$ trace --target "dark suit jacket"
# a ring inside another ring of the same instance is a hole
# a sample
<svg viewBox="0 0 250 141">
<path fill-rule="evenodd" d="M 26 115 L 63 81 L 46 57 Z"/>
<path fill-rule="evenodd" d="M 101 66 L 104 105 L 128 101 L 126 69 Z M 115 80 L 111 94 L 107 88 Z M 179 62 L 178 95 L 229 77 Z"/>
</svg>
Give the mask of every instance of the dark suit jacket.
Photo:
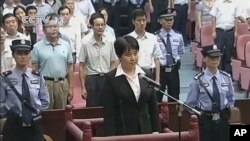
<svg viewBox="0 0 250 141">
<path fill-rule="evenodd" d="M 106 74 L 106 79 L 103 96 L 104 116 L 104 124 L 105 132 L 107 136 L 114 135 L 123 135 L 138 134 L 142 134 L 156 132 L 160 132 L 160 126 L 159 115 L 157 105 L 156 95 L 154 92 L 153 88 L 149 88 L 147 82 L 139 78 L 140 85 L 141 91 L 140 96 L 138 102 L 137 102 L 134 94 L 125 76 L 123 75 L 115 77 L 116 69 Z"/>
</svg>

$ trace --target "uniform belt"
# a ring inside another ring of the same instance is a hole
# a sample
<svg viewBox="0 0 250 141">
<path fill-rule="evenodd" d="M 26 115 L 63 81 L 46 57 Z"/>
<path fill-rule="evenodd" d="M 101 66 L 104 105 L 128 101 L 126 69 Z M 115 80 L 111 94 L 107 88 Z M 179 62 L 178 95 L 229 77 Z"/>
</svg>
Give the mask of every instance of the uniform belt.
<svg viewBox="0 0 250 141">
<path fill-rule="evenodd" d="M 229 32 L 234 30 L 234 28 L 228 29 L 216 28 L 217 30 L 225 32 Z"/>
<path fill-rule="evenodd" d="M 152 73 L 154 73 L 155 72 L 155 68 L 149 68 L 151 69 L 145 68 L 142 67 L 142 68 L 151 72 Z"/>
<path fill-rule="evenodd" d="M 46 80 L 53 81 L 61 81 L 65 80 L 65 77 L 48 77 L 44 76 L 45 81 Z"/>
<path fill-rule="evenodd" d="M 104 4 L 113 5 L 113 3 L 109 2 L 103 1 Z"/>
<path fill-rule="evenodd" d="M 97 76 L 102 77 L 106 74 L 104 73 L 98 73 L 100 74 L 96 74 L 88 75 L 89 76 Z"/>
<path fill-rule="evenodd" d="M 218 111 L 217 113 L 211 112 L 213 111 L 200 110 L 201 112 L 208 116 L 213 116 L 215 114 L 225 114 L 225 112 L 229 112 L 231 110 L 228 108 L 223 108 L 225 109 Z"/>
<path fill-rule="evenodd" d="M 179 4 L 175 4 L 173 5 L 180 6 L 187 5 L 187 3 L 177 3 Z"/>
<path fill-rule="evenodd" d="M 177 65 L 175 64 L 172 65 L 168 66 L 170 65 L 166 66 L 168 65 L 162 66 L 160 67 L 163 68 L 173 68 Z"/>
</svg>

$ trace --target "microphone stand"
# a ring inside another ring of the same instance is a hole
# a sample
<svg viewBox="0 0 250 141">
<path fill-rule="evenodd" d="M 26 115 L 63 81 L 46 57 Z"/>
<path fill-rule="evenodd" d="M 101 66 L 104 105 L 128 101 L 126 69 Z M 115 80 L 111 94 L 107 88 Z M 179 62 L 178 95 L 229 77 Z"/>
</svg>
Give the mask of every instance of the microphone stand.
<svg viewBox="0 0 250 141">
<path fill-rule="evenodd" d="M 178 140 L 181 141 L 181 119 L 183 108 L 184 107 L 188 109 L 190 111 L 191 111 L 196 114 L 200 116 L 201 114 L 200 112 L 184 103 L 183 101 L 179 100 L 168 94 L 164 92 L 157 87 L 149 84 L 149 86 L 153 87 L 155 90 L 156 91 L 160 92 L 161 93 L 169 98 L 170 98 L 177 102 L 178 104 L 177 108 L 178 114 L 178 130 L 179 134 L 178 136 Z"/>
</svg>

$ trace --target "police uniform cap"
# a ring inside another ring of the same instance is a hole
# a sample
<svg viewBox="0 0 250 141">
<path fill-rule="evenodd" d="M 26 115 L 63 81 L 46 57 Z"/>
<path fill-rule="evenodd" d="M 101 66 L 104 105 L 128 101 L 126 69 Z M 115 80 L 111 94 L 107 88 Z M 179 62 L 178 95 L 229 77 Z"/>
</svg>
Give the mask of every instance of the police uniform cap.
<svg viewBox="0 0 250 141">
<path fill-rule="evenodd" d="M 10 47 L 12 51 L 22 50 L 23 51 L 31 51 L 32 49 L 31 42 L 29 40 L 21 39 L 17 39 L 12 41 L 12 45 Z"/>
<path fill-rule="evenodd" d="M 163 10 L 159 13 L 158 17 L 160 18 L 169 19 L 173 19 L 175 15 L 175 9 L 173 8 L 168 8 Z"/>
<path fill-rule="evenodd" d="M 220 49 L 218 49 L 216 45 L 212 45 L 210 46 L 206 46 L 202 48 L 202 50 L 203 48 L 202 53 L 205 58 L 206 56 L 213 57 L 218 57 L 224 55 L 222 54 Z"/>
</svg>

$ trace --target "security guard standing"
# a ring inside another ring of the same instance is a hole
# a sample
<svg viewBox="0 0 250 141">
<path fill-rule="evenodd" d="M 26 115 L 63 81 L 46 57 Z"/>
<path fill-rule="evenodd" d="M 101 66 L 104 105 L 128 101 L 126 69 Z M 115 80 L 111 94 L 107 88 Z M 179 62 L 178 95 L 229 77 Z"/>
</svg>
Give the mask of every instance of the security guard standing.
<svg viewBox="0 0 250 141">
<path fill-rule="evenodd" d="M 164 10 L 159 13 L 159 17 L 158 20 L 162 27 L 159 31 L 156 32 L 157 39 L 159 43 L 163 56 L 160 59 L 161 68 L 160 66 L 160 78 L 161 90 L 165 92 L 166 84 L 168 87 L 168 94 L 172 96 L 177 99 L 179 99 L 180 88 L 179 69 L 181 64 L 180 57 L 180 56 L 184 54 L 184 44 L 182 35 L 174 31 L 172 28 L 174 20 L 174 9 L 170 8 Z M 163 94 L 159 93 L 158 94 L 158 102 L 162 102 Z M 169 99 L 168 102 L 173 102 L 173 99 Z"/>
<path fill-rule="evenodd" d="M 0 117 L 6 117 L 7 119 L 3 129 L 3 141 L 21 141 L 19 140 L 28 141 L 43 141 L 43 131 L 40 112 L 48 108 L 49 104 L 49 95 L 45 85 L 45 81 L 39 72 L 35 71 L 28 67 L 31 57 L 31 53 L 30 53 L 32 49 L 30 41 L 17 39 L 19 40 L 13 40 L 11 47 L 13 57 L 16 62 L 15 68 L 1 74 L 0 81 Z"/>
<path fill-rule="evenodd" d="M 202 52 L 204 57 L 204 60 L 206 64 L 206 69 L 201 72 L 195 76 L 193 81 L 190 86 L 190 90 L 187 97 L 186 102 L 188 105 L 198 110 L 202 113 L 199 118 L 200 140 L 203 141 L 229 141 L 229 127 L 230 109 L 234 104 L 234 90 L 231 78 L 229 74 L 225 72 L 218 69 L 221 59 L 222 54 L 215 44 L 214 46 L 204 47 Z"/>
</svg>

